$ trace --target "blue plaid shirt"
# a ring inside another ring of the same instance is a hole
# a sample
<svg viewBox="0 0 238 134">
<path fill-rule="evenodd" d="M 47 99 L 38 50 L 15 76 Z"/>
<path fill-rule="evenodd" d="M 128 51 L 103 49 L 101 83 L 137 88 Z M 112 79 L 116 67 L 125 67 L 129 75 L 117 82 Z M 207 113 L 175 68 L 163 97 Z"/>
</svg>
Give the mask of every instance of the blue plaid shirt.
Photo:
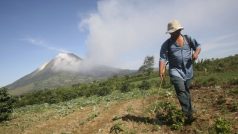
<svg viewBox="0 0 238 134">
<path fill-rule="evenodd" d="M 168 62 L 169 64 L 169 73 L 171 77 L 176 76 L 182 78 L 183 80 L 187 80 L 192 78 L 193 76 L 192 56 L 192 52 L 191 50 L 195 51 L 196 49 L 200 47 L 200 45 L 196 40 L 191 38 L 192 37 L 188 37 L 188 38 L 190 41 L 185 40 L 187 39 L 182 35 L 184 39 L 184 43 L 183 47 L 178 46 L 176 42 L 171 40 L 170 38 L 165 41 L 161 47 L 160 54 L 160 61 L 164 62 L 164 63 Z M 190 46 L 189 43 L 189 42 L 190 42 Z"/>
</svg>

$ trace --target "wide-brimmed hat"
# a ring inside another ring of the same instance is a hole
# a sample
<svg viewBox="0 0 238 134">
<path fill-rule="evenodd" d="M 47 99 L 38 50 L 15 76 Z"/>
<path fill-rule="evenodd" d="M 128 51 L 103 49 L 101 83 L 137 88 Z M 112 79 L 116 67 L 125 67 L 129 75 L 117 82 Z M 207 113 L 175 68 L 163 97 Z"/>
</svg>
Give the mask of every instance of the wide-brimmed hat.
<svg viewBox="0 0 238 134">
<path fill-rule="evenodd" d="M 172 33 L 178 30 L 182 30 L 185 28 L 183 28 L 178 20 L 174 20 L 168 23 L 167 32 L 165 33 Z"/>
</svg>

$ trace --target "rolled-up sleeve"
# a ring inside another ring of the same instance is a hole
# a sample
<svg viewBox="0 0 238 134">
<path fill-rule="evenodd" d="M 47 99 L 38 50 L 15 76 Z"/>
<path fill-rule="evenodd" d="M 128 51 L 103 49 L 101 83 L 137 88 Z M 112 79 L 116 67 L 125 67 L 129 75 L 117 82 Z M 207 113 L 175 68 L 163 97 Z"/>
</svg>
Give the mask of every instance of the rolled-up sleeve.
<svg viewBox="0 0 238 134">
<path fill-rule="evenodd" d="M 168 45 L 167 47 L 168 43 L 167 42 L 169 41 L 167 41 L 163 43 L 161 47 L 160 54 L 160 61 L 164 62 L 168 62 Z"/>
<path fill-rule="evenodd" d="M 201 46 L 200 43 L 199 43 L 194 39 L 190 37 L 191 39 L 191 46 L 194 51 L 198 48 L 202 47 Z"/>
</svg>

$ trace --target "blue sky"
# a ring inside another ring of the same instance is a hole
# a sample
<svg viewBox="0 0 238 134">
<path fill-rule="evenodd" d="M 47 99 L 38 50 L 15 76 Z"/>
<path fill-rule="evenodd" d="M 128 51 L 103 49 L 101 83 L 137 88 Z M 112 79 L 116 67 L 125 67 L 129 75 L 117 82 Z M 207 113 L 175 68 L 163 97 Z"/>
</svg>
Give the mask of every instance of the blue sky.
<svg viewBox="0 0 238 134">
<path fill-rule="evenodd" d="M 224 1 L 210 0 L 197 0 L 192 2 L 188 0 L 175 1 L 141 0 L 0 0 L 0 57 L 1 61 L 0 78 L 0 87 L 11 83 L 25 75 L 33 71 L 41 65 L 55 57 L 59 52 L 72 52 L 83 58 L 95 63 L 108 65 L 122 68 L 137 69 L 143 62 L 144 57 L 148 55 L 153 55 L 156 59 L 156 65 L 159 58 L 159 53 L 160 47 L 164 40 L 170 36 L 165 34 L 168 21 L 175 19 L 179 19 L 184 27 L 183 34 L 188 34 L 197 39 L 202 45 L 202 52 L 199 58 L 210 58 L 223 57 L 236 54 L 238 53 L 236 37 L 238 37 L 238 17 L 237 10 L 238 2 L 235 0 Z"/>
<path fill-rule="evenodd" d="M 0 19 L 1 17 L 0 26 L 0 49 L 1 67 L 0 72 L 1 76 L 0 81 L 0 86 L 8 84 L 36 69 L 37 67 L 53 58 L 61 49 L 73 52 L 80 56 L 85 56 L 85 44 L 86 32 L 81 32 L 78 27 L 81 17 L 95 11 L 97 5 L 96 0 L 73 0 L 67 1 L 69 0 L 0 0 Z M 30 43 L 30 40 L 34 40 L 35 42 Z"/>
</svg>

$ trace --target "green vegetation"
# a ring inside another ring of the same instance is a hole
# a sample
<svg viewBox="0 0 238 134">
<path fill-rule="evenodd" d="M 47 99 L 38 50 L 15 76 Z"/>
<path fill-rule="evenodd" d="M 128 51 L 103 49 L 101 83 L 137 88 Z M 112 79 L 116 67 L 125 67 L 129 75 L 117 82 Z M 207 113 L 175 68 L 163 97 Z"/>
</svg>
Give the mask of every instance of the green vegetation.
<svg viewBox="0 0 238 134">
<path fill-rule="evenodd" d="M 16 97 L 17 101 L 14 105 L 15 107 L 19 107 L 27 105 L 40 104 L 47 103 L 52 104 L 70 100 L 75 98 L 80 97 L 86 96 L 87 97 L 95 95 L 100 96 L 105 96 L 110 94 L 114 91 L 118 90 L 125 93 L 133 90 L 134 89 L 147 90 L 153 87 L 160 87 L 160 81 L 158 76 L 158 72 L 150 72 L 151 68 L 154 63 L 154 58 L 149 56 L 148 55 L 145 59 L 144 63 L 140 69 L 144 73 L 133 74 L 135 75 L 120 76 L 116 76 L 108 80 L 100 81 L 94 81 L 90 83 L 86 84 L 76 84 L 71 87 L 58 88 L 54 89 L 37 90 L 34 92 L 26 94 Z M 217 86 L 223 86 L 223 87 L 227 86 L 238 85 L 238 72 L 237 68 L 238 55 L 220 59 L 211 59 L 198 61 L 194 66 L 195 70 L 195 75 L 193 83 L 193 87 L 198 87 Z M 171 85 L 169 81 L 168 74 L 162 86 L 164 88 L 171 88 Z M 226 70 L 225 73 L 220 70 Z"/>
<path fill-rule="evenodd" d="M 130 87 L 130 83 L 128 82 L 124 82 L 120 85 L 122 86 L 119 88 L 121 92 L 125 92 L 123 93 L 128 92 L 131 90 Z"/>
<path fill-rule="evenodd" d="M 212 129 L 211 128 L 210 133 L 213 133 L 215 130 L 215 133 L 220 134 L 230 134 L 231 132 L 231 123 L 225 119 L 220 117 L 221 118 L 216 119 Z"/>
<path fill-rule="evenodd" d="M 124 93 L 131 91 L 133 90 L 131 89 L 137 89 L 148 90 L 149 88 L 157 86 L 157 83 L 153 80 L 147 81 L 143 81 L 143 80 L 148 78 L 148 76 L 141 75 L 139 74 L 140 75 L 115 77 L 110 79 L 106 81 L 96 81 L 86 84 L 81 84 L 73 85 L 72 87 L 64 88 L 50 89 L 40 90 L 20 96 L 16 96 L 17 102 L 13 105 L 16 107 L 20 107 L 28 105 L 39 104 L 47 103 L 52 104 L 70 100 L 79 97 L 88 97 L 96 95 L 97 96 L 105 96 L 110 94 L 115 91 L 120 91 Z M 159 81 L 157 77 L 155 81 Z M 150 76 L 153 78 L 153 75 Z"/>
<path fill-rule="evenodd" d="M 191 92 L 195 104 L 198 108 L 199 116 L 198 120 L 188 127 L 185 124 L 184 118 L 179 106 L 175 93 L 167 75 L 162 84 L 159 78 L 158 72 L 154 71 L 150 73 L 144 72 L 131 75 L 121 76 L 115 76 L 107 80 L 98 81 L 94 81 L 90 83 L 81 83 L 73 85 L 70 87 L 65 87 L 54 89 L 37 90 L 37 91 L 20 96 L 15 97 L 14 107 L 12 116 L 13 122 L 0 124 L 0 130 L 4 132 L 9 132 L 8 129 L 16 129 L 15 133 L 23 133 L 32 126 L 37 123 L 55 119 L 57 124 L 60 118 L 67 118 L 76 112 L 82 112 L 74 117 L 82 116 L 76 122 L 76 128 L 89 125 L 98 121 L 101 124 L 112 122 L 112 124 L 106 127 L 110 130 L 102 132 L 121 133 L 165 133 L 169 131 L 175 131 L 175 133 L 210 133 L 232 133 L 237 132 L 237 121 L 234 119 L 238 110 L 237 98 L 238 92 L 238 66 L 237 68 L 238 55 L 226 58 L 200 61 L 194 65 L 195 71 L 195 75 Z M 90 132 L 101 132 L 101 127 L 96 130 Z M 150 111 L 149 113 L 144 110 Z"/>
<path fill-rule="evenodd" d="M 144 81 L 146 80 L 142 81 L 143 82 L 139 85 L 139 89 L 142 90 L 147 90 L 151 88 L 151 83 L 148 81 Z"/>
<path fill-rule="evenodd" d="M 238 55 L 234 55 L 236 56 L 231 56 L 221 59 L 211 59 L 201 60 L 194 64 L 195 73 L 194 86 L 200 87 L 205 86 L 213 86 L 217 85 L 222 86 L 227 86 L 238 85 Z"/>
<path fill-rule="evenodd" d="M 0 88 L 0 122 L 1 122 L 5 120 L 9 119 L 10 116 L 13 110 L 13 105 L 14 99 L 8 94 L 6 89 L 4 88 Z"/>
<path fill-rule="evenodd" d="M 122 125 L 122 123 L 118 122 L 114 124 L 111 128 L 109 133 L 119 134 L 119 133 L 124 131 Z"/>
<path fill-rule="evenodd" d="M 168 125 L 173 130 L 177 130 L 182 128 L 184 124 L 185 123 L 184 118 L 182 111 L 177 108 L 176 105 L 173 104 L 169 102 L 159 101 L 156 102 L 150 107 L 154 109 L 150 111 L 152 111 L 156 114 L 156 118 L 162 123 Z"/>
</svg>

